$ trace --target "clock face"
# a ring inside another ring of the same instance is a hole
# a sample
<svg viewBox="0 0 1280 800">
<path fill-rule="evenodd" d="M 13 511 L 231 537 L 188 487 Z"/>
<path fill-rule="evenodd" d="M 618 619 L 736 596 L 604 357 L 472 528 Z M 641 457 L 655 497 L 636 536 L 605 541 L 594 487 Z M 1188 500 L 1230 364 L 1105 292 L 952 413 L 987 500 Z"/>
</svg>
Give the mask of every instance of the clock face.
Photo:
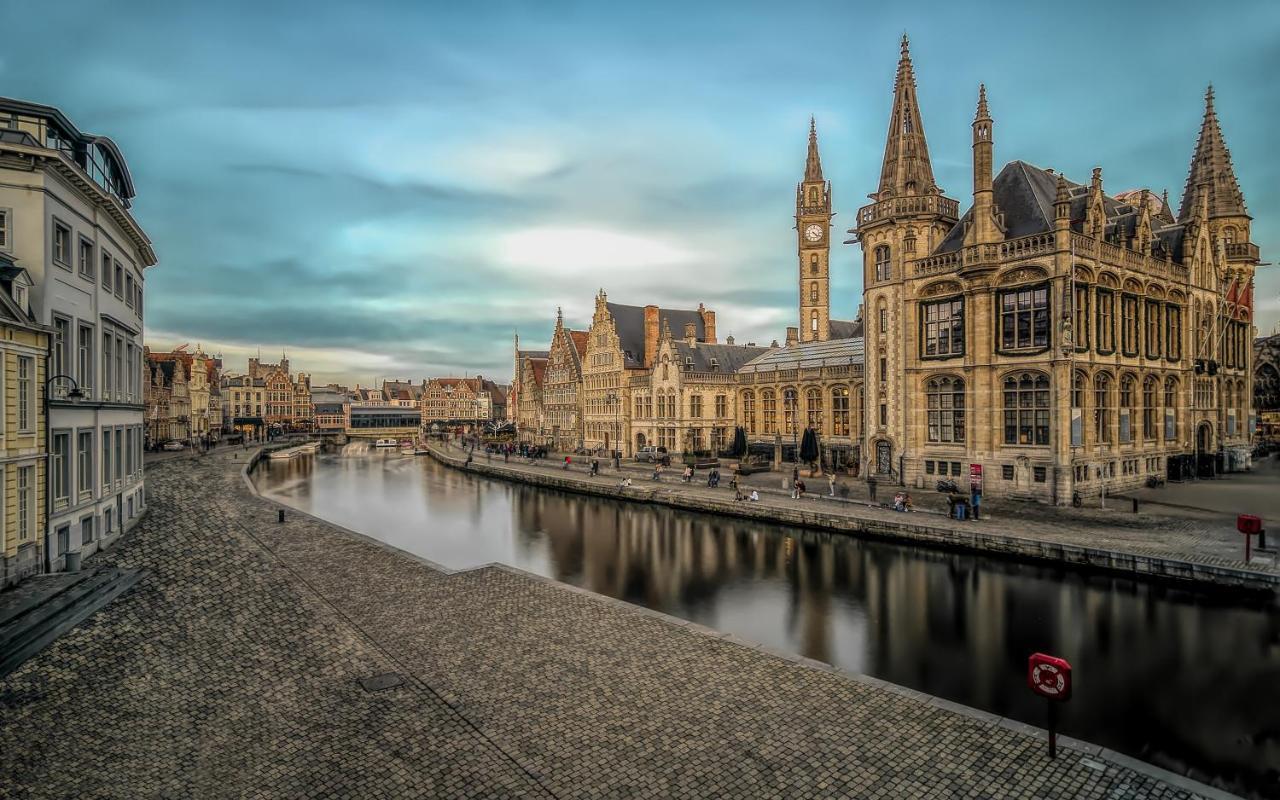
<svg viewBox="0 0 1280 800">
<path fill-rule="evenodd" d="M 804 230 L 804 234 L 806 239 L 811 242 L 816 242 L 822 240 L 823 231 L 821 225 L 815 223 L 807 226 Z"/>
</svg>

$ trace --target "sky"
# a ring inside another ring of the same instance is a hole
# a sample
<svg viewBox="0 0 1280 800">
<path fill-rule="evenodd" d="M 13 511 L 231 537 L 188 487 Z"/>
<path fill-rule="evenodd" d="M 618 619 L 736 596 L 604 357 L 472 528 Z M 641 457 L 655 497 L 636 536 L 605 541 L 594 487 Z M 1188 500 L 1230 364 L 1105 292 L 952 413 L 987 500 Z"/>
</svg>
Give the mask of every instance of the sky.
<svg viewBox="0 0 1280 800">
<path fill-rule="evenodd" d="M 1272 151 L 1280 98 L 1280 2 L 1053 3 L 669 2 L 238 2 L 63 0 L 32 9 L 18 0 L 0 0 L 0 94 L 58 106 L 83 130 L 113 137 L 127 158 L 138 194 L 132 211 L 154 242 L 160 263 L 146 272 L 147 343 L 156 350 L 187 342 L 223 356 L 227 370 L 241 371 L 249 354 L 273 361 L 282 352 L 318 383 L 476 373 L 509 379 L 513 331 L 527 348 L 546 347 L 559 306 L 571 327 L 587 328 L 598 288 L 615 302 L 715 309 L 719 336 L 768 343 L 797 322 L 794 192 L 803 172 L 809 115 L 817 118 L 823 168 L 833 185 L 836 230 L 846 230 L 878 180 L 901 34 L 910 34 L 920 103 L 937 181 L 966 208 L 971 200 L 970 127 L 979 82 L 988 87 L 997 165 L 1016 159 L 1057 169 L 1082 184 L 1101 165 L 1107 193 L 1146 186 L 1180 200 L 1209 82 L 1264 259 L 1280 258 L 1280 164 Z M 861 292 L 859 249 L 837 243 L 832 254 L 833 317 L 853 318 Z M 1265 334 L 1280 322 L 1280 266 L 1259 271 L 1257 326 Z"/>
</svg>

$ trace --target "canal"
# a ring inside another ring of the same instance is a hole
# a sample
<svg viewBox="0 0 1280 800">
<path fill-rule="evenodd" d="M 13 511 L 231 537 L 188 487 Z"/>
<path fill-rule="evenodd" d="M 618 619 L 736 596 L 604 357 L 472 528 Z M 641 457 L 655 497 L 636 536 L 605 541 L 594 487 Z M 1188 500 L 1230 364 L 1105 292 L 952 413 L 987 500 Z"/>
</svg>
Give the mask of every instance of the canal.
<svg viewBox="0 0 1280 800">
<path fill-rule="evenodd" d="M 1037 650 L 1066 657 L 1074 667 L 1075 695 L 1061 713 L 1063 732 L 1245 795 L 1280 796 L 1280 602 L 1273 596 L 1152 583 L 1106 574 L 842 536 L 551 491 L 459 473 L 430 460 L 351 445 L 341 453 L 263 462 L 253 477 L 262 494 L 456 570 L 498 561 L 783 649 L 1004 716 L 1044 726 L 1045 704 L 1025 687 L 1026 657 Z"/>
</svg>

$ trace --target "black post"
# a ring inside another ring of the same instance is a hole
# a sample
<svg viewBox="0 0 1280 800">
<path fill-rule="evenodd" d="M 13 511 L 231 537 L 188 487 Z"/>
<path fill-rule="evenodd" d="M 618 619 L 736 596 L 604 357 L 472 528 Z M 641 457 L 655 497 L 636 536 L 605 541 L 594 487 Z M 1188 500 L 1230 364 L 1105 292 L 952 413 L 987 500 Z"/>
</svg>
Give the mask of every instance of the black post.
<svg viewBox="0 0 1280 800">
<path fill-rule="evenodd" d="M 1259 539 L 1258 550 L 1266 550 L 1266 533 L 1265 529 L 1259 531 Z"/>
<path fill-rule="evenodd" d="M 278 509 L 278 523 L 284 523 L 285 519 L 285 511 L 282 509 Z"/>
<path fill-rule="evenodd" d="M 1132 513 L 1136 514 L 1139 513 L 1139 500 L 1135 496 L 1132 500 Z"/>
<path fill-rule="evenodd" d="M 1049 755 L 1050 759 L 1056 758 L 1057 708 L 1057 702 L 1051 699 L 1047 699 L 1048 707 L 1048 735 Z"/>
</svg>

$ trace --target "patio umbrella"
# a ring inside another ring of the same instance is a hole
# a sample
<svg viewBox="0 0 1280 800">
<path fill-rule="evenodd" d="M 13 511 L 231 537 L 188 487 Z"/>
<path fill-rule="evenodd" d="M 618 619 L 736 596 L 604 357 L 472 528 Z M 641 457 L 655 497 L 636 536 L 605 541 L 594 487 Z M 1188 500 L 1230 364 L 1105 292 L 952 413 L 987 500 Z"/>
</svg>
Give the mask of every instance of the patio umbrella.
<svg viewBox="0 0 1280 800">
<path fill-rule="evenodd" d="M 812 464 L 818 460 L 819 454 L 818 438 L 816 432 L 811 428 L 806 428 L 800 446 L 800 457 L 801 461 Z"/>
<path fill-rule="evenodd" d="M 736 458 L 740 459 L 746 455 L 748 447 L 745 431 L 743 427 L 739 426 L 735 428 L 735 435 L 731 446 L 730 457 Z"/>
</svg>

